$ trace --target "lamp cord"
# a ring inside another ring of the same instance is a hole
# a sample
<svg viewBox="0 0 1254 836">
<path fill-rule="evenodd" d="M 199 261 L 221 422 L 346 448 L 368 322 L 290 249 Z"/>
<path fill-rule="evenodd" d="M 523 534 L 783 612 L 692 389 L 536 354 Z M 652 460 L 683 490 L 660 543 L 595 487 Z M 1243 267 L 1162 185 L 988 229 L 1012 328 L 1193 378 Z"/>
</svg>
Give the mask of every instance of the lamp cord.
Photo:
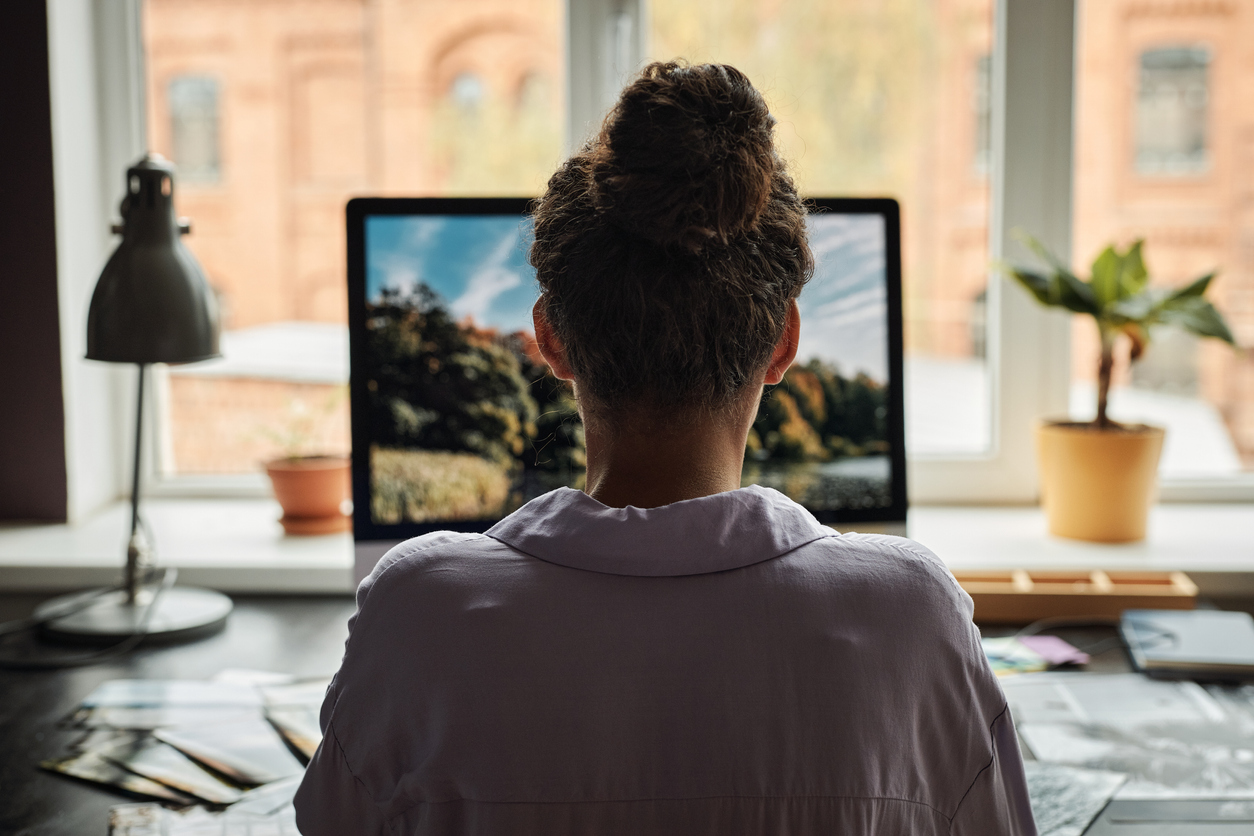
<svg viewBox="0 0 1254 836">
<path fill-rule="evenodd" d="M 115 644 L 89 653 L 47 658 L 0 657 L 0 669 L 13 670 L 55 670 L 95 664 L 124 655 L 139 645 L 147 636 L 152 617 L 161 598 L 174 584 L 177 577 L 177 568 L 165 567 L 159 570 L 153 569 L 143 580 L 145 585 L 159 571 L 161 577 L 151 601 L 145 606 L 135 633 Z M 105 595 L 126 590 L 125 585 L 116 585 L 85 593 L 66 607 L 37 616 L 0 623 L 0 637 L 34 631 L 46 623 L 72 615 L 92 605 L 96 600 Z"/>
</svg>

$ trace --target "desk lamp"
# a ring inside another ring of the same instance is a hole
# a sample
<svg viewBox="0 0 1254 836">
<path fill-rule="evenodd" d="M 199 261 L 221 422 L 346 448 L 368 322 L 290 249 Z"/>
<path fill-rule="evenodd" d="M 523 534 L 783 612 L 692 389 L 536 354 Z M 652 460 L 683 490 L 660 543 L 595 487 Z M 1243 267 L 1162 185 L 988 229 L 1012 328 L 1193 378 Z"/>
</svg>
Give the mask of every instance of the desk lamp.
<svg viewBox="0 0 1254 836">
<path fill-rule="evenodd" d="M 227 596 L 208 590 L 172 586 L 169 569 L 164 583 L 154 585 L 151 546 L 139 510 L 145 376 L 149 363 L 190 363 L 219 356 L 217 303 L 197 261 L 179 238 L 191 228 L 175 217 L 173 202 L 173 166 L 159 156 L 150 153 L 127 170 L 127 193 L 121 204 L 122 224 L 113 228 L 123 239 L 104 267 L 91 299 L 87 330 L 87 359 L 138 365 L 138 377 L 134 461 L 130 504 L 131 520 L 124 583 L 118 588 L 93 590 L 47 601 L 36 612 L 36 618 L 45 617 L 43 631 L 54 638 L 88 644 L 139 641 L 140 637 L 167 642 L 193 639 L 222 630 L 233 605 Z"/>
</svg>

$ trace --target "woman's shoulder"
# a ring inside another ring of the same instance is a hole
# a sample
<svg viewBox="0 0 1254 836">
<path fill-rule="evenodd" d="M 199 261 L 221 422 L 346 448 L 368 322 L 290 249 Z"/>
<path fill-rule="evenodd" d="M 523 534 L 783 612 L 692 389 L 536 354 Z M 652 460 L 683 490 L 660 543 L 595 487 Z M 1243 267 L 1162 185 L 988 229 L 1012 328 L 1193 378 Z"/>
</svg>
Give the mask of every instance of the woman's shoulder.
<svg viewBox="0 0 1254 836">
<path fill-rule="evenodd" d="M 508 549 L 502 549 L 497 541 L 480 533 L 436 531 L 401 542 L 388 551 L 378 562 L 367 578 L 359 585 L 357 596 L 359 608 L 375 589 L 407 585 L 419 577 L 431 580 L 458 578 L 486 567 L 483 558 L 514 556 Z"/>
<path fill-rule="evenodd" d="M 964 621 L 971 620 L 972 600 L 957 582 L 941 558 L 925 546 L 908 538 L 879 534 L 846 533 L 816 541 L 805 548 L 804 562 L 808 570 L 830 576 L 834 585 L 841 587 L 843 593 L 855 588 L 862 595 L 931 610 L 937 614 L 956 614 Z"/>
</svg>

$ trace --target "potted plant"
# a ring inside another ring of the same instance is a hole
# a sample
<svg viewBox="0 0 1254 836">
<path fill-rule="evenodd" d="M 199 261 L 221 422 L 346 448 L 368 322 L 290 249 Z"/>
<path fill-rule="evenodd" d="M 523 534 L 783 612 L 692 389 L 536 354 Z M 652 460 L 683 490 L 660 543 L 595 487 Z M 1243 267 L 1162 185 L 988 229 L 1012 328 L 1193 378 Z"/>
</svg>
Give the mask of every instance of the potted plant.
<svg viewBox="0 0 1254 836">
<path fill-rule="evenodd" d="M 1046 421 L 1036 428 L 1042 499 L 1052 535 L 1094 541 L 1123 542 L 1143 539 L 1164 435 L 1162 428 L 1141 424 L 1121 424 L 1109 419 L 1107 408 L 1117 343 L 1125 337 L 1130 343 L 1130 363 L 1139 359 L 1149 341 L 1152 327 L 1162 325 L 1175 326 L 1202 337 L 1217 338 L 1234 345 L 1233 337 L 1221 314 L 1203 297 L 1216 273 L 1208 273 L 1178 288 L 1150 288 L 1139 239 L 1122 252 L 1109 245 L 1093 262 L 1089 281 L 1079 279 L 1037 240 L 1024 235 L 1023 240 L 1050 268 L 1044 273 L 1016 267 L 1004 268 L 1043 305 L 1062 308 L 1094 318 L 1100 340 L 1097 414 L 1093 422 Z"/>
<path fill-rule="evenodd" d="M 315 421 L 319 416 L 332 412 L 342 399 L 343 392 L 337 390 L 326 402 L 321 410 L 310 411 L 302 400 L 295 400 L 290 404 L 291 419 L 280 432 L 268 428 L 263 432 L 283 450 L 282 456 L 266 462 L 264 466 L 275 495 L 283 510 L 280 522 L 288 535 L 311 535 L 332 533 L 349 530 L 351 526 L 350 506 L 351 486 L 350 460 L 348 456 L 310 452 Z"/>
</svg>

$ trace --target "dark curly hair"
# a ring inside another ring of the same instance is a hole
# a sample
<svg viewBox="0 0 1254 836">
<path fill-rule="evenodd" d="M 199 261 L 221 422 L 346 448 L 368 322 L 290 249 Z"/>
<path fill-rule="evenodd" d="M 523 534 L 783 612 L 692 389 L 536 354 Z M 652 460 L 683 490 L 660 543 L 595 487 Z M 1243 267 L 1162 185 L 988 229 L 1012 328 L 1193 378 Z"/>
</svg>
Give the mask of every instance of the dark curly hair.
<svg viewBox="0 0 1254 836">
<path fill-rule="evenodd" d="M 567 361 L 585 392 L 611 411 L 645 403 L 663 407 L 717 409 L 729 403 L 766 365 L 785 328 L 788 309 L 812 274 L 813 260 L 806 239 L 805 209 L 771 137 L 775 122 L 762 97 L 743 73 L 727 65 L 652 63 L 623 92 L 596 137 L 557 170 L 534 209 L 535 237 L 529 253 L 541 290 L 540 307 L 565 348 Z"/>
</svg>

